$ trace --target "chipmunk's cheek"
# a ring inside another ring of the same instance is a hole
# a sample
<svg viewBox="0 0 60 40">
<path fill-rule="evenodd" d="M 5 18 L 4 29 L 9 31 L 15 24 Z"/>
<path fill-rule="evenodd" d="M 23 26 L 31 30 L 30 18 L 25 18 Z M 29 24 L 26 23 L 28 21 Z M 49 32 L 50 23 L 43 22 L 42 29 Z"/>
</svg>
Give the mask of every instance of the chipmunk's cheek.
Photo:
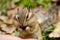
<svg viewBox="0 0 60 40">
<path fill-rule="evenodd" d="M 29 31 L 30 29 L 31 28 L 27 26 L 26 29 L 26 31 Z"/>
</svg>

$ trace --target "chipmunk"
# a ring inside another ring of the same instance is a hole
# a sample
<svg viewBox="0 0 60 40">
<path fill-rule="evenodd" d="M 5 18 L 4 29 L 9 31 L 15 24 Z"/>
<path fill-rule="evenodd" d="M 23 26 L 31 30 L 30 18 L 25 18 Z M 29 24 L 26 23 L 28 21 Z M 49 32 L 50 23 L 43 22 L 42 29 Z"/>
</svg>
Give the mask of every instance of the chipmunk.
<svg viewBox="0 0 60 40">
<path fill-rule="evenodd" d="M 20 32 L 20 36 L 24 38 L 33 38 L 39 40 L 43 40 L 42 35 L 41 29 L 39 23 L 38 24 L 37 19 L 34 13 L 30 12 L 29 11 L 27 8 L 22 8 L 24 7 L 20 8 L 20 10 L 18 7 L 18 14 L 16 16 L 17 19 L 20 24 L 18 28 L 18 29 Z"/>
<path fill-rule="evenodd" d="M 38 40 L 43 40 L 42 33 L 43 31 L 44 33 L 45 29 L 47 29 L 51 24 L 55 24 L 57 21 L 57 9 L 55 7 L 54 5 L 52 8 L 48 10 L 48 13 L 47 11 L 45 15 L 43 12 L 40 12 L 40 8 L 36 9 L 35 13 L 34 10 L 30 12 L 27 8 L 21 8 L 23 9 L 19 8 L 21 9 L 18 8 L 18 13 L 16 17 L 19 23 L 20 23 L 20 27 L 19 25 L 18 30 L 19 30 L 21 34 L 19 35 L 22 36 L 24 38 L 34 38 Z M 40 19 L 42 20 L 38 20 L 42 22 L 40 23 L 36 20 Z"/>
</svg>

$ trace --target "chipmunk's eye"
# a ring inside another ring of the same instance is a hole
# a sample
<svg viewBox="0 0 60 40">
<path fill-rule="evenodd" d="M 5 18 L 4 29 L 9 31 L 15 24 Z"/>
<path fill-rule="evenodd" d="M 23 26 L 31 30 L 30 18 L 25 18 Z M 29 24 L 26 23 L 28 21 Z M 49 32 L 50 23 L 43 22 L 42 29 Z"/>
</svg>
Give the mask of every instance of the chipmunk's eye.
<svg viewBox="0 0 60 40">
<path fill-rule="evenodd" d="M 29 15 L 27 15 L 26 18 L 29 18 Z"/>
<path fill-rule="evenodd" d="M 28 19 L 32 16 L 32 13 L 28 13 L 26 16 L 27 20 Z"/>
</svg>

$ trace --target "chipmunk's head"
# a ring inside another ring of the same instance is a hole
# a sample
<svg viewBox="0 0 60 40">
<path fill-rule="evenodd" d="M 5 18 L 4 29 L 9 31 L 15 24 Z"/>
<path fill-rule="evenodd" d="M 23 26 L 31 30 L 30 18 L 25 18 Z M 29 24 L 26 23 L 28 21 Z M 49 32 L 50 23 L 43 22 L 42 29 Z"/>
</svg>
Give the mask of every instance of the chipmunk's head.
<svg viewBox="0 0 60 40">
<path fill-rule="evenodd" d="M 35 31 L 36 19 L 33 13 L 28 11 L 28 9 L 27 8 L 23 8 L 20 12 L 20 10 L 18 10 L 19 12 L 17 16 L 16 15 L 18 22 L 19 20 L 20 25 L 18 29 L 19 29 L 22 34 L 26 34 L 33 33 L 34 29 Z"/>
</svg>

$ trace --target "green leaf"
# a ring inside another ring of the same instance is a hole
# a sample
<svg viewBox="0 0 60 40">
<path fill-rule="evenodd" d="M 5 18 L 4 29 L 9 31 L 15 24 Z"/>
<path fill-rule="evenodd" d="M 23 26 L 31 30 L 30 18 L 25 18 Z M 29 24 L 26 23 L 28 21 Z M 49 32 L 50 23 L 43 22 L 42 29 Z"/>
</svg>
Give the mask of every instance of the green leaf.
<svg viewBox="0 0 60 40">
<path fill-rule="evenodd" d="M 15 30 L 15 36 L 20 36 L 20 32 L 17 30 Z"/>
</svg>

